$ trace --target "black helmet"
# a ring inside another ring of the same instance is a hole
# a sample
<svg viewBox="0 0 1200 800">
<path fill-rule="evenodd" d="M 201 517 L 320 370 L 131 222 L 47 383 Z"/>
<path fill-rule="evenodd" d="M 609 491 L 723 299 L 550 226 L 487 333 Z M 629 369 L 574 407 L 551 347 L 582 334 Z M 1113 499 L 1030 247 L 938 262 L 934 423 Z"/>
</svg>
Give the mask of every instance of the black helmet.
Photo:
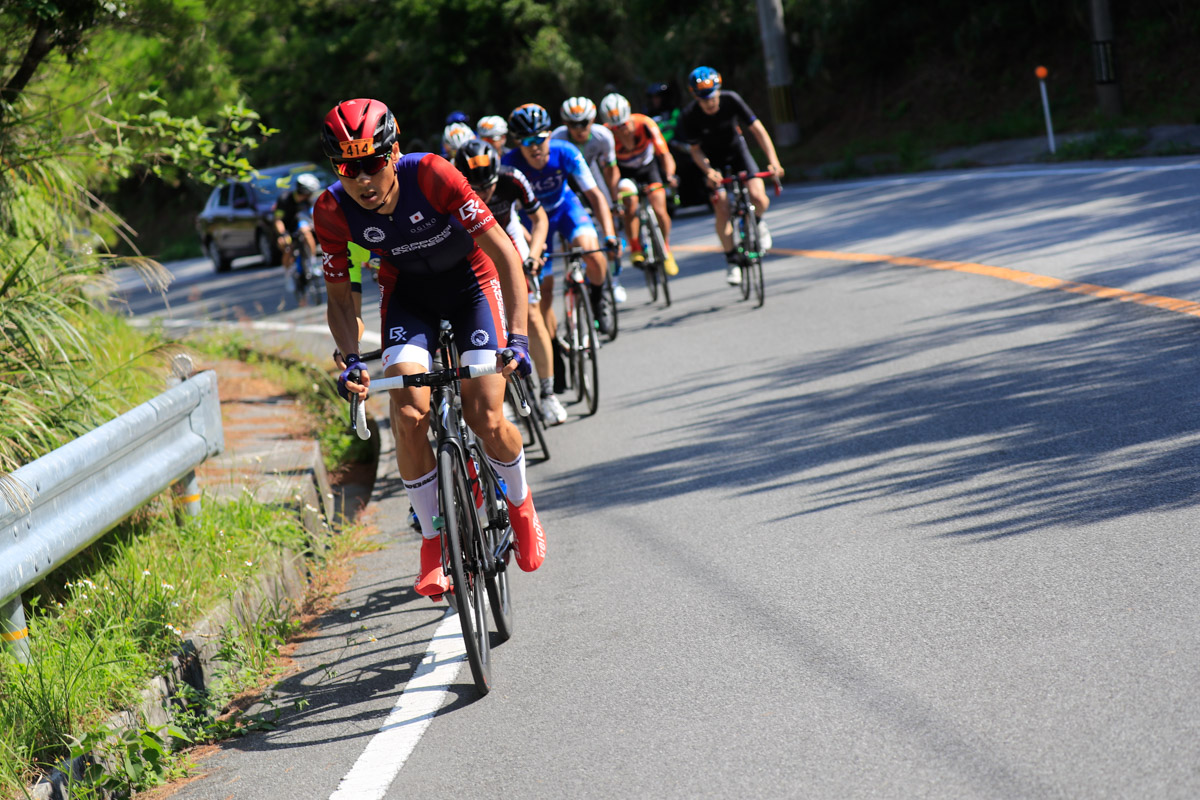
<svg viewBox="0 0 1200 800">
<path fill-rule="evenodd" d="M 518 107 L 511 112 L 509 119 L 509 134 L 518 140 L 524 137 L 534 136 L 550 130 L 552 123 L 549 113 L 541 106 L 534 103 L 527 103 Z"/>
<path fill-rule="evenodd" d="M 670 89 L 669 84 L 662 82 L 654 82 L 649 84 L 646 90 L 646 95 L 648 99 L 660 96 L 664 96 L 668 94 Z"/>
<path fill-rule="evenodd" d="M 465 176 L 472 187 L 478 190 L 486 188 L 497 181 L 500 166 L 499 157 L 494 147 L 483 139 L 472 139 L 464 144 L 455 154 L 455 166 Z"/>
</svg>

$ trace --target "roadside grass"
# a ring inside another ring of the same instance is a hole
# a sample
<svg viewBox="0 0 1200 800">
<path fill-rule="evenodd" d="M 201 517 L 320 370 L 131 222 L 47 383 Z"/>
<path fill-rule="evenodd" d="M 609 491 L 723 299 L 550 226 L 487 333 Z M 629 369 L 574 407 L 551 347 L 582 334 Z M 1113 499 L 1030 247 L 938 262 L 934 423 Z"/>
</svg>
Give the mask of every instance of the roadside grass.
<svg viewBox="0 0 1200 800">
<path fill-rule="evenodd" d="M 148 507 L 110 532 L 100 542 L 43 581 L 29 600 L 30 663 L 22 666 L 9 655 L 0 655 L 0 794 L 19 797 L 34 777 L 71 755 L 73 743 L 104 741 L 102 722 L 113 713 L 135 703 L 148 679 L 162 672 L 190 626 L 255 575 L 263 562 L 286 548 L 298 553 L 311 550 L 310 538 L 292 511 L 255 502 L 248 492 L 230 502 L 204 502 L 200 516 L 185 519 L 161 504 Z M 292 610 L 269 608 L 258 618 L 232 627 L 221 641 L 221 654 L 228 667 L 218 679 L 216 695 L 206 699 L 210 710 L 259 680 L 271 657 L 294 628 Z M 166 777 L 166 770 L 148 770 L 132 761 L 123 777 L 132 789 L 142 776 Z M 190 738 L 206 736 L 200 728 L 185 733 Z M 139 744 L 139 754 L 155 752 Z"/>
</svg>

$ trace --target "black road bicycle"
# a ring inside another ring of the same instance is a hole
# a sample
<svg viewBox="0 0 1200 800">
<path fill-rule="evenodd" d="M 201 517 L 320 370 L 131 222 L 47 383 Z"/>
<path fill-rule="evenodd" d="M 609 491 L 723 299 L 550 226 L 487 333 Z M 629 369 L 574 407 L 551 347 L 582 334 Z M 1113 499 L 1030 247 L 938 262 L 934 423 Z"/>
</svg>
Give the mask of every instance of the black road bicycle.
<svg viewBox="0 0 1200 800">
<path fill-rule="evenodd" d="M 670 307 L 671 301 L 665 265 L 666 250 L 665 239 L 657 215 L 650 204 L 645 185 L 638 184 L 639 201 L 637 215 L 639 222 L 639 235 L 645 260 L 641 266 L 652 303 L 656 302 L 661 291 L 665 306 Z"/>
<path fill-rule="evenodd" d="M 440 516 L 433 521 L 441 536 L 443 567 L 451 582 L 450 592 L 457 610 L 474 684 L 482 696 L 491 689 L 491 643 L 488 616 L 499 644 L 512 636 L 513 616 L 507 566 L 514 539 L 501 482 L 474 435 L 464 423 L 461 411 L 460 380 L 497 373 L 495 364 L 461 367 L 448 325 L 443 324 L 439 345 L 439 368 L 427 373 L 374 379 L 370 387 L 374 391 L 421 386 L 432 388 L 431 419 L 435 442 Z M 364 408 L 357 395 L 351 395 L 351 425 L 360 438 L 369 438 Z M 508 384 L 516 388 L 520 414 L 530 414 L 529 402 L 519 381 Z"/>
<path fill-rule="evenodd" d="M 302 236 L 293 235 L 290 247 L 291 253 L 291 260 L 287 267 L 291 283 L 298 304 L 321 305 L 325 303 L 325 282 L 321 259 L 318 254 L 309 252 Z"/>
<path fill-rule="evenodd" d="M 585 403 L 588 415 L 594 414 L 598 407 L 599 378 L 598 363 L 599 335 L 595 325 L 583 263 L 583 256 L 593 252 L 607 252 L 602 249 L 588 251 L 573 249 L 565 252 L 545 254 L 547 258 L 566 258 L 566 265 L 564 279 L 564 312 L 561 324 L 563 328 L 559 341 L 563 349 L 568 368 L 565 375 L 567 387 L 575 390 L 577 402 Z M 612 310 L 615 318 L 616 309 L 613 305 Z"/>
<path fill-rule="evenodd" d="M 761 247 L 758 231 L 758 217 L 750 196 L 747 184 L 751 178 L 774 177 L 768 170 L 752 174 L 742 171 L 735 174 L 729 174 L 721 181 L 722 185 L 731 186 L 728 195 L 731 222 L 733 226 L 733 241 L 741 270 L 741 281 L 740 288 L 743 300 L 749 299 L 752 291 L 756 299 L 756 308 L 764 305 L 765 295 Z M 775 183 L 775 195 L 781 194 L 781 186 L 776 178 Z"/>
</svg>

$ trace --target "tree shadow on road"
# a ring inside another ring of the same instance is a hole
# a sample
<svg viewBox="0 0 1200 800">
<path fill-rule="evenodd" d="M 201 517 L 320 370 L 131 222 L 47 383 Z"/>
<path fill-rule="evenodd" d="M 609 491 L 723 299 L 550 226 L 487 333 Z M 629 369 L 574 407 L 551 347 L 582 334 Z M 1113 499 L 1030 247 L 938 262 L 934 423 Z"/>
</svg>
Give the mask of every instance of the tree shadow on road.
<svg viewBox="0 0 1200 800">
<path fill-rule="evenodd" d="M 938 532 L 978 540 L 1027 533 L 1056 526 L 1080 526 L 1129 515 L 1191 507 L 1200 501 L 1200 408 L 1193 400 L 1200 382 L 1195 321 L 1140 308 L 1040 292 L 940 316 L 916 332 L 806 356 L 787 363 L 759 361 L 744 365 L 732 391 L 714 390 L 730 376 L 701 371 L 672 387 L 654 387 L 632 403 L 673 402 L 678 425 L 662 434 L 667 444 L 651 453 L 599 461 L 541 490 L 547 506 L 574 506 L 576 511 L 652 501 L 662 496 L 729 488 L 783 502 L 802 487 L 803 508 L 780 506 L 778 519 L 884 498 L 896 511 L 920 507 L 936 515 L 921 523 Z M 979 337 L 992 337 L 999 344 L 964 355 L 944 348 Z M 1033 328 L 1045 333 L 1039 341 L 1004 344 L 1006 334 Z M 579 493 L 572 487 L 579 481 L 605 490 Z"/>
</svg>

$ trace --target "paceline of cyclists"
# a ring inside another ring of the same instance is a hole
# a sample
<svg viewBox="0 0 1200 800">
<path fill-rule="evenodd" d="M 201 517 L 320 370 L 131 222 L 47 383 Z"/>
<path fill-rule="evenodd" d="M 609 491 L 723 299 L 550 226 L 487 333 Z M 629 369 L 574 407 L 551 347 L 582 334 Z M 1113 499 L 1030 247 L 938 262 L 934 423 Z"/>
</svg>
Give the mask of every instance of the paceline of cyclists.
<svg viewBox="0 0 1200 800">
<path fill-rule="evenodd" d="M 505 486 L 517 564 L 524 572 L 538 569 L 546 555 L 546 538 L 528 484 L 522 435 L 504 413 L 505 379 L 515 371 L 528 377 L 536 366 L 543 417 L 550 425 L 565 422 L 568 413 L 555 393 L 554 275 L 544 256 L 556 248 L 582 252 L 588 296 L 599 333 L 607 334 L 614 323 L 612 301 L 624 302 L 624 290 L 608 276 L 611 257 L 619 254 L 618 219 L 623 226 L 631 264 L 639 268 L 646 260 L 638 230 L 638 203 L 648 202 L 664 236 L 663 270 L 673 276 L 680 269 L 670 251 L 669 190 L 677 185 L 676 164 L 666 141 L 670 135 L 683 144 L 705 180 L 732 284 L 741 283 L 740 267 L 721 181 L 729 173 L 760 173 L 744 137 L 748 131 L 768 160 L 767 171 L 777 179 L 784 173 L 769 134 L 739 94 L 723 89 L 718 71 L 702 65 L 691 72 L 687 83 L 693 99 L 681 112 L 635 113 L 624 96 L 611 92 L 597 104 L 587 97 L 568 97 L 558 109 L 559 125 L 544 106 L 526 102 L 506 114 L 483 115 L 472 130 L 468 115 L 458 110 L 447 118 L 441 153 L 401 153 L 397 118 L 382 100 L 361 98 L 340 102 L 327 113 L 321 132 L 322 146 L 339 179 L 314 200 L 310 225 L 323 252 L 329 328 L 338 350 L 340 395 L 366 398 L 372 378 L 361 357 L 361 266 L 378 269 L 383 375 L 390 377 L 432 370 L 441 322 L 449 321 L 463 366 L 494 364 L 497 373 L 462 381 L 462 413 Z M 389 390 L 389 409 L 399 471 L 423 536 L 416 592 L 436 599 L 449 589 L 434 517 L 438 514 L 437 465 L 429 441 L 430 389 L 416 387 Z M 753 177 L 747 184 L 758 218 L 760 250 L 770 249 L 765 216 L 770 203 L 761 178 Z M 279 234 L 308 235 L 291 206 L 303 193 L 281 202 Z M 650 92 L 651 101 L 667 87 L 657 83 Z"/>
</svg>

